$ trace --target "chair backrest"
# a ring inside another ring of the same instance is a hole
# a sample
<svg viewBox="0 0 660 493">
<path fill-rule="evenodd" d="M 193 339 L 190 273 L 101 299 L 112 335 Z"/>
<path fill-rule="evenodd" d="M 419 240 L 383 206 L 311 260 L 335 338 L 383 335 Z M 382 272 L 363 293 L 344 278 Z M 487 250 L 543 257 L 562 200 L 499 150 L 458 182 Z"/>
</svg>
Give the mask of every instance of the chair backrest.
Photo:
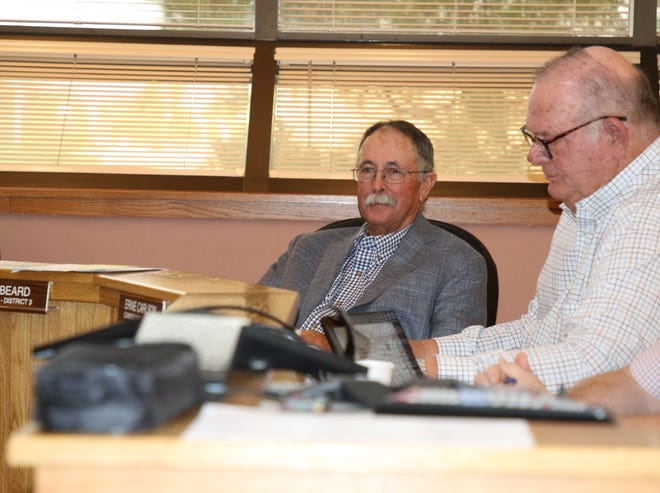
<svg viewBox="0 0 660 493">
<path fill-rule="evenodd" d="M 429 219 L 430 223 L 447 231 L 457 236 L 466 242 L 476 250 L 485 259 L 487 270 L 487 326 L 494 325 L 496 322 L 499 294 L 499 283 L 497 269 L 496 265 L 490 253 L 486 247 L 475 235 L 464 229 L 451 223 L 447 223 L 442 221 Z M 346 227 L 359 227 L 364 223 L 364 219 L 358 217 L 335 221 L 318 229 L 322 230 Z"/>
</svg>

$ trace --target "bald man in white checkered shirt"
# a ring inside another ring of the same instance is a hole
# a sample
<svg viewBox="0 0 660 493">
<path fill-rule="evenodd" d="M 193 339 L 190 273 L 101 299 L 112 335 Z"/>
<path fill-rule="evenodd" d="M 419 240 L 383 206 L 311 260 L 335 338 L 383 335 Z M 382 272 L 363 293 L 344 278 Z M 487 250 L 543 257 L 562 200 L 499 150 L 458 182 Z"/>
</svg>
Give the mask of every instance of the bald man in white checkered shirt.
<svg viewBox="0 0 660 493">
<path fill-rule="evenodd" d="M 548 64 L 539 74 L 530 96 L 526 125 L 521 129 L 530 146 L 528 161 L 543 167 L 550 195 L 562 202 L 563 211 L 551 244 L 551 249 L 538 281 L 536 294 L 526 314 L 517 320 L 488 327 L 472 326 L 455 335 L 412 342 L 416 356 L 424 362 L 429 376 L 456 379 L 472 383 L 476 375 L 502 359 L 512 361 L 521 350 L 527 354 L 531 368 L 551 392 L 567 388 L 594 375 L 622 368 L 630 364 L 634 357 L 660 337 L 660 138 L 657 96 L 644 76 L 618 53 L 602 46 L 573 50 Z"/>
</svg>

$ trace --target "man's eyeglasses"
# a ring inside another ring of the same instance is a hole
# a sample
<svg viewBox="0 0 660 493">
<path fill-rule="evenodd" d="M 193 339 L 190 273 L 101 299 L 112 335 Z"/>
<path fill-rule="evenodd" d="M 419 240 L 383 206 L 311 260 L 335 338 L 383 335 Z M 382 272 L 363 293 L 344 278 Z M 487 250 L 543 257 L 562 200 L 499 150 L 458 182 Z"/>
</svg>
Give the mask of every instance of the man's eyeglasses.
<svg viewBox="0 0 660 493">
<path fill-rule="evenodd" d="M 521 131 L 526 141 L 530 147 L 536 143 L 540 145 L 546 158 L 551 159 L 553 158 L 552 154 L 549 148 L 549 145 L 567 136 L 572 133 L 589 125 L 592 123 L 609 118 L 615 118 L 623 122 L 627 121 L 627 117 L 623 116 L 616 116 L 608 115 L 592 119 L 583 124 L 561 133 L 549 139 L 537 135 L 530 131 L 524 126 L 519 129 Z"/>
<path fill-rule="evenodd" d="M 387 167 L 382 170 L 378 170 L 375 166 L 366 165 L 361 167 L 352 169 L 354 180 L 360 182 L 370 182 L 375 178 L 376 173 L 380 173 L 385 182 L 392 184 L 398 184 L 403 182 L 408 174 L 426 173 L 426 171 L 410 171 L 393 166 Z"/>
</svg>

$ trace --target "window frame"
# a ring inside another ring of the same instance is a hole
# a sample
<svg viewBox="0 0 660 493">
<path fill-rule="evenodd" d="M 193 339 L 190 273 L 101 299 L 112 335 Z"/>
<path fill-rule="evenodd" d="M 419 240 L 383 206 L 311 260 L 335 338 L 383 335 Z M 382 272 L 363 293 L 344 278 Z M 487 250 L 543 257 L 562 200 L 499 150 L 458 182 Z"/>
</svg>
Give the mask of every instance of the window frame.
<svg viewBox="0 0 660 493">
<path fill-rule="evenodd" d="M 283 179 L 269 177 L 270 148 L 274 89 L 276 74 L 275 50 L 280 47 L 380 48 L 394 44 L 403 49 L 417 49 L 431 45 L 443 49 L 487 50 L 492 49 L 531 50 L 564 50 L 572 46 L 601 44 L 615 49 L 640 52 L 640 67 L 649 77 L 658 92 L 658 37 L 656 31 L 656 5 L 638 1 L 633 9 L 633 31 L 631 36 L 615 37 L 521 36 L 486 35 L 375 35 L 366 40 L 360 34 L 310 33 L 281 33 L 277 31 L 277 0 L 256 1 L 256 21 L 254 34 L 172 31 L 136 31 L 120 30 L 108 32 L 92 29 L 45 28 L 6 26 L 0 27 L 0 39 L 28 39 L 187 44 L 245 46 L 254 48 L 253 83 L 250 106 L 245 175 L 239 178 L 199 176 L 135 175 L 0 171 L 0 197 L 17 197 L 38 197 L 40 193 L 54 193 L 61 190 L 63 200 L 67 200 L 71 191 L 101 190 L 125 199 L 127 194 L 158 197 L 184 190 L 189 195 L 202 197 L 209 193 L 217 193 L 220 198 L 228 193 L 267 194 L 281 195 L 286 203 L 295 204 L 288 196 L 354 196 L 355 186 L 352 180 Z M 437 183 L 431 194 L 432 200 L 468 198 L 487 200 L 500 197 L 516 197 L 548 200 L 546 184 L 474 182 Z M 34 213 L 51 213 L 52 209 L 29 209 Z M 127 210 L 127 215 L 144 215 L 138 209 Z M 3 211 L 22 213 L 8 205 Z M 473 214 L 464 218 L 478 221 Z M 112 213 L 100 211 L 101 216 Z"/>
</svg>

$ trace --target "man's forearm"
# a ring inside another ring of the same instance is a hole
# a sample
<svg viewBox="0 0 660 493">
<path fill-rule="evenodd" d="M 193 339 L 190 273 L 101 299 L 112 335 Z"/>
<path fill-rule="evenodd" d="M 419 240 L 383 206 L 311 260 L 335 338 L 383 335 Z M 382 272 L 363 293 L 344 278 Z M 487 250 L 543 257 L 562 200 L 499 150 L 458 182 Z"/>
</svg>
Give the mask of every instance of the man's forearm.
<svg viewBox="0 0 660 493">
<path fill-rule="evenodd" d="M 605 407 L 612 413 L 621 415 L 626 414 L 644 414 L 660 412 L 660 403 L 639 386 L 632 376 L 628 368 L 619 370 L 595 376 L 580 383 L 568 390 L 566 394 L 570 398 Z"/>
<path fill-rule="evenodd" d="M 431 338 L 432 339 L 414 340 L 412 339 L 409 341 L 415 357 L 418 358 L 422 358 L 426 359 L 438 353 L 438 347 L 435 339 Z"/>
</svg>

